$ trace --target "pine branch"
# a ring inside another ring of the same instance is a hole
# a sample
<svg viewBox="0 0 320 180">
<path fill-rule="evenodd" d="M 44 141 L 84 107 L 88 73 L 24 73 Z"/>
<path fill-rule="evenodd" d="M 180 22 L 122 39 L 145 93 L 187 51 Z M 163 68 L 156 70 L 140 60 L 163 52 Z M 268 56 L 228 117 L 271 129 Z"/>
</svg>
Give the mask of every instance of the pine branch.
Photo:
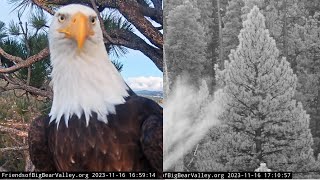
<svg viewBox="0 0 320 180">
<path fill-rule="evenodd" d="M 32 0 L 32 2 L 42 9 L 49 13 L 49 14 L 54 15 L 55 14 L 54 10 L 53 10 L 45 5 L 44 3 L 38 0 Z"/>
<path fill-rule="evenodd" d="M 100 24 L 103 34 L 103 35 L 109 42 L 114 44 L 114 43 L 113 39 L 109 36 L 105 28 L 103 19 L 102 18 L 98 9 L 97 8 L 97 4 L 96 6 L 95 0 L 90 0 L 91 3 L 93 8 L 97 14 Z"/>
<path fill-rule="evenodd" d="M 97 4 L 99 8 L 100 13 L 102 11 L 100 10 L 107 8 L 111 8 L 118 9 L 123 15 L 133 10 L 138 10 L 140 11 L 142 16 L 146 16 L 149 17 L 156 22 L 162 25 L 163 25 L 163 15 L 162 4 L 162 0 L 152 0 L 153 4 L 154 4 L 155 8 L 140 5 L 137 1 L 133 0 L 124 0 L 126 1 L 120 0 L 97 0 Z M 52 4 L 61 5 L 67 5 L 73 3 L 80 3 L 89 4 L 91 0 L 52 0 L 51 2 Z M 128 9 L 124 11 L 123 12 L 124 9 Z M 37 0 L 32 0 L 35 1 Z M 133 5 L 135 6 L 130 6 Z"/>
<path fill-rule="evenodd" d="M 20 81 L 19 79 L 11 78 L 10 78 L 6 75 L 1 75 L 0 73 L 0 78 L 1 78 L 8 82 L 7 83 L 5 86 L 0 86 L 0 92 L 8 91 L 13 90 L 19 89 L 24 90 L 27 92 L 31 93 L 33 95 L 37 95 L 47 97 L 50 99 L 54 98 L 53 97 L 53 95 L 52 91 L 48 91 L 39 89 L 31 86 L 26 85 L 25 83 Z M 9 85 L 10 83 L 10 87 Z"/>
<path fill-rule="evenodd" d="M 13 90 L 19 89 L 24 90 L 34 95 L 37 95 L 46 97 L 50 99 L 54 98 L 53 97 L 53 93 L 51 91 L 47 91 L 41 90 L 37 88 L 23 84 L 18 84 L 20 85 L 14 85 L 7 87 L 3 88 L 5 87 L 0 87 L 0 92 L 8 91 Z"/>
<path fill-rule="evenodd" d="M 13 55 L 6 53 L 8 52 L 5 52 L 0 46 L 0 54 L 6 58 L 7 59 L 13 62 L 18 63 L 25 61 L 21 58 L 16 56 L 14 56 Z"/>
<path fill-rule="evenodd" d="M 22 58 L 18 59 L 19 63 L 18 63 L 13 66 L 6 68 L 0 68 L 0 73 L 11 73 L 16 71 L 22 68 L 28 67 L 34 63 L 44 59 L 45 57 L 49 56 L 49 48 L 47 47 L 38 53 L 38 54 L 31 56 L 25 60 L 20 61 L 21 59 Z M 14 60 L 12 59 L 16 56 L 12 56 L 11 59 Z"/>
<path fill-rule="evenodd" d="M 140 51 L 152 60 L 159 70 L 163 71 L 163 53 L 162 49 L 159 49 L 152 46 L 148 44 L 141 38 L 134 33 L 132 32 L 120 29 L 116 29 L 118 30 L 111 30 L 109 33 L 110 37 L 113 39 L 114 45 L 121 45 L 127 47 L 131 49 L 138 50 Z M 110 45 L 110 43 L 106 41 L 106 45 Z"/>
<path fill-rule="evenodd" d="M 163 67 L 163 51 L 162 53 L 163 39 L 162 35 L 160 32 L 158 27 L 154 27 L 145 17 L 146 15 L 157 22 L 162 25 L 162 9 L 156 8 L 142 6 L 135 1 L 131 0 L 126 1 L 118 0 L 106 0 L 102 1 L 98 0 L 96 3 L 95 9 L 97 12 L 97 5 L 101 10 L 101 7 L 110 8 L 115 8 L 119 10 L 141 33 L 145 35 L 150 42 L 154 44 L 157 48 L 148 44 L 142 39 L 134 33 L 121 30 L 113 30 L 107 34 L 106 31 L 103 31 L 104 38 L 106 39 L 106 45 L 111 45 L 109 44 L 124 46 L 135 50 L 139 50 L 153 61 L 158 68 L 162 71 Z M 0 73 L 8 73 L 13 72 L 24 67 L 27 67 L 41 59 L 37 59 L 31 60 L 30 58 L 30 63 L 26 62 L 18 65 L 3 69 L 2 70 L 0 66 Z M 88 0 L 53 0 L 49 3 L 59 5 L 66 5 L 72 3 L 83 3 L 87 4 L 91 2 Z M 52 15 L 55 13 L 52 9 L 48 7 L 42 2 L 38 0 L 31 0 L 34 4 L 43 9 Z M 153 3 L 163 4 L 161 0 L 158 0 Z M 15 60 L 12 56 L 10 59 L 13 61 Z M 23 61 L 21 58 L 16 61 Z M 102 30 L 105 26 L 101 26 Z M 100 21 L 100 23 L 104 21 Z"/>
<path fill-rule="evenodd" d="M 101 8 L 101 6 L 107 8 L 115 8 L 131 23 L 152 43 L 157 47 L 162 49 L 163 43 L 163 38 L 162 34 L 158 31 L 156 27 L 154 27 L 150 21 L 145 18 L 145 16 L 149 17 L 153 20 L 162 25 L 163 25 L 163 10 L 149 7 L 142 6 L 134 0 L 125 0 L 127 1 L 119 0 L 104 0 L 102 1 L 97 1 L 97 5 Z M 58 5 L 66 5 L 72 3 L 85 3 L 87 4 L 91 2 L 88 0 L 52 0 L 50 3 Z"/>
<path fill-rule="evenodd" d="M 158 14 L 153 10 L 152 9 L 140 6 L 136 1 L 132 0 L 122 1 L 118 0 L 117 2 L 118 6 L 118 8 L 117 8 L 122 15 L 138 29 L 148 40 L 156 46 L 161 49 L 163 48 L 163 37 L 161 33 L 153 26 L 151 22 L 147 20 L 144 16 L 148 16 L 152 18 L 151 14 L 153 13 Z M 160 13 L 161 15 L 161 20 L 157 20 L 155 21 L 162 25 L 162 13 Z M 130 7 L 132 8 L 127 8 Z"/>
</svg>

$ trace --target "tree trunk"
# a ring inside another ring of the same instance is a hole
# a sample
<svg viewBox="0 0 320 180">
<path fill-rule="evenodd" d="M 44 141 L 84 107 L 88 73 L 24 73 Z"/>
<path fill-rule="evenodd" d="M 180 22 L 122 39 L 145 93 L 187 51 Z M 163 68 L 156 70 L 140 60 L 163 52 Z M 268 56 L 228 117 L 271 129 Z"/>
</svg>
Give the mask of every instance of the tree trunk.
<svg viewBox="0 0 320 180">
<path fill-rule="evenodd" d="M 167 66 L 166 60 L 167 60 L 165 52 L 165 49 L 164 52 L 164 57 L 163 55 L 164 59 L 163 62 L 164 68 L 163 66 L 164 71 L 163 75 L 163 79 L 164 93 L 163 92 L 164 96 L 163 98 L 166 99 L 168 97 L 170 89 L 170 83 L 168 71 Z"/>
<path fill-rule="evenodd" d="M 287 0 L 284 0 L 284 15 L 283 19 L 284 23 L 283 28 L 284 38 L 283 36 L 284 40 L 284 56 L 287 58 L 285 59 L 291 63 L 288 58 L 288 37 L 287 22 Z"/>
<path fill-rule="evenodd" d="M 258 128 L 255 132 L 255 137 L 256 153 L 258 154 L 257 158 L 260 164 L 263 161 L 262 156 L 262 145 L 261 132 L 261 128 Z"/>
<path fill-rule="evenodd" d="M 222 30 L 222 23 L 220 9 L 221 8 L 220 5 L 220 0 L 217 0 L 217 4 L 218 12 L 217 10 L 218 15 L 219 31 L 219 59 L 220 65 L 219 63 L 220 69 L 224 69 L 223 51 L 223 45 Z"/>
</svg>

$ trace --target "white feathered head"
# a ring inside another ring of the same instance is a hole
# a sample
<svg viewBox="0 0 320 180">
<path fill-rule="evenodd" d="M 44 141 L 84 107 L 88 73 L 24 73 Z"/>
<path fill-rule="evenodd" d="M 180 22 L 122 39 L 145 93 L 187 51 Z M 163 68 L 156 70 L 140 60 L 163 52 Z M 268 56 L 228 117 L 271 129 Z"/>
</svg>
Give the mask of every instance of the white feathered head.
<svg viewBox="0 0 320 180">
<path fill-rule="evenodd" d="M 51 118 L 51 122 L 55 120 L 58 124 L 63 115 L 67 126 L 69 118 L 76 114 L 79 118 L 84 115 L 88 125 L 92 111 L 98 114 L 98 119 L 107 123 L 107 115 L 111 113 L 115 113 L 115 105 L 120 104 L 125 102 L 124 97 L 128 96 L 127 87 L 120 74 L 109 59 L 103 40 L 103 34 L 101 29 L 99 20 L 95 11 L 89 7 L 76 4 L 72 4 L 63 7 L 58 10 L 53 17 L 49 32 L 49 43 L 51 63 L 53 69 L 51 74 L 53 90 L 54 94 L 53 99 L 53 103 L 50 114 Z"/>
</svg>

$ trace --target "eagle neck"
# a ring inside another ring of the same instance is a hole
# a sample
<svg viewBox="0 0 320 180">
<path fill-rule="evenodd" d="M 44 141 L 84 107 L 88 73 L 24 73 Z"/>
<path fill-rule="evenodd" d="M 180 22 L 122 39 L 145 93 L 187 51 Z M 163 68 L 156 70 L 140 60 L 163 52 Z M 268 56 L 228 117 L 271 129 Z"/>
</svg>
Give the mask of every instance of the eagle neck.
<svg viewBox="0 0 320 180">
<path fill-rule="evenodd" d="M 51 51 L 51 64 L 53 69 L 51 74 L 53 91 L 53 102 L 50 114 L 50 122 L 55 121 L 58 125 L 63 116 L 67 127 L 68 127 L 69 118 L 75 115 L 80 119 L 83 114 L 86 120 L 87 126 L 88 126 L 92 111 L 93 112 L 97 113 L 98 120 L 108 123 L 107 114 L 116 114 L 115 106 L 124 103 L 125 99 L 128 95 L 127 86 L 120 74 L 111 62 L 103 46 L 96 46 L 94 49 L 88 48 L 82 52 L 72 51 L 71 53 L 63 49 L 63 47 L 55 47 L 56 50 Z"/>
</svg>

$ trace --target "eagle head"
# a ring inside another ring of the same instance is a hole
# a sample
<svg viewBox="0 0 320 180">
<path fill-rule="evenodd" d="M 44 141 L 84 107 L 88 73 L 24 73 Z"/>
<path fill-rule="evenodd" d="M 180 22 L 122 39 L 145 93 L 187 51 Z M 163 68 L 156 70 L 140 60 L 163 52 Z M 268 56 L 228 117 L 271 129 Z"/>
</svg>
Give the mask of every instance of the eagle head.
<svg viewBox="0 0 320 180">
<path fill-rule="evenodd" d="M 51 23 L 48 37 L 49 39 L 50 57 L 52 69 L 51 75 L 52 79 L 53 95 L 53 101 L 50 113 L 50 122 L 54 121 L 59 125 L 60 120 L 64 118 L 67 127 L 70 118 L 76 115 L 81 120 L 84 116 L 88 126 L 93 111 L 98 115 L 98 120 L 108 123 L 107 114 L 116 114 L 115 106 L 119 104 L 125 103 L 125 99 L 128 95 L 127 86 L 120 74 L 111 62 L 107 53 L 103 39 L 103 34 L 101 29 L 99 20 L 95 11 L 89 7 L 77 4 L 72 4 L 60 8 L 54 15 Z"/>
<path fill-rule="evenodd" d="M 68 44 L 69 48 L 76 49 L 76 48 L 80 51 L 93 44 L 99 44 L 103 43 L 103 37 L 100 25 L 99 20 L 95 11 L 89 7 L 82 5 L 76 4 L 72 4 L 63 7 L 58 10 L 53 17 L 50 28 L 49 35 L 49 40 L 50 44 L 54 44 L 61 45 Z"/>
</svg>

